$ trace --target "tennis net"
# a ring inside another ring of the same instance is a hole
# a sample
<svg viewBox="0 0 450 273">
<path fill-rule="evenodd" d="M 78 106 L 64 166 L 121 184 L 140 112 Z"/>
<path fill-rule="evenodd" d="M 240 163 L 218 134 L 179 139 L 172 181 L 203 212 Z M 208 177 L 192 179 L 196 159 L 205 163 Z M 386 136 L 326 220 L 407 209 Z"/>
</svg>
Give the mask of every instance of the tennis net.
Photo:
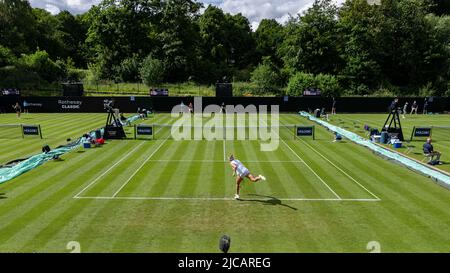
<svg viewBox="0 0 450 273">
<path fill-rule="evenodd" d="M 157 124 L 153 124 L 153 139 L 163 139 L 186 140 L 259 140 L 263 141 L 271 139 L 279 139 L 290 140 L 296 138 L 296 131 L 297 125 L 263 126 L 201 126 L 185 125 Z"/>
</svg>

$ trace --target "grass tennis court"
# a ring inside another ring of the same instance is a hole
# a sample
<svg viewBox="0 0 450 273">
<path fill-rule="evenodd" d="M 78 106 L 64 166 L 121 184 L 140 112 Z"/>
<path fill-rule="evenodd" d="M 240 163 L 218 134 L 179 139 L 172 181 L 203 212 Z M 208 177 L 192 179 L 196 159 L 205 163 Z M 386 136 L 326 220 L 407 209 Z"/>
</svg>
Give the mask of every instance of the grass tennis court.
<svg viewBox="0 0 450 273">
<path fill-rule="evenodd" d="M 70 241 L 79 241 L 82 252 L 218 252 L 218 241 L 221 235 L 228 234 L 232 240 L 230 252 L 368 252 L 366 245 L 374 240 L 380 243 L 382 252 L 450 252 L 450 191 L 436 184 L 428 178 L 374 155 L 371 151 L 347 141 L 332 143 L 332 134 L 320 126 L 316 126 L 316 140 L 309 138 L 294 139 L 282 138 L 276 151 L 261 153 L 259 141 L 178 141 L 163 137 L 153 140 L 114 140 L 99 148 L 81 149 L 62 156 L 63 161 L 52 161 L 0 186 L 0 252 L 70 252 L 66 247 Z M 64 143 L 68 137 L 74 138 L 103 125 L 106 114 L 31 114 L 23 116 L 23 123 L 41 124 L 44 139 L 1 139 L 0 164 L 39 152 L 44 143 L 52 147 Z M 233 200 L 235 185 L 231 169 L 225 158 L 232 153 L 256 174 L 265 174 L 267 181 L 252 184 L 246 180 L 241 191 L 242 201 Z M 368 122 L 381 127 L 386 117 L 382 115 L 338 115 L 349 127 Z M 313 124 L 296 114 L 285 114 L 280 117 L 280 124 Z M 173 124 L 174 120 L 167 114 L 158 114 L 143 123 Z M 420 120 L 420 126 L 429 123 L 446 123 L 448 116 L 434 116 Z M 13 114 L 0 115 L 0 124 L 18 123 Z M 436 141 L 436 149 L 442 149 L 444 162 L 448 156 L 444 142 Z"/>
<path fill-rule="evenodd" d="M 447 128 L 433 128 L 432 135 L 434 149 L 442 153 L 441 159 L 445 164 L 437 166 L 436 167 L 450 173 L 450 115 L 405 115 L 405 119 L 401 118 L 402 127 L 404 136 L 407 143 L 401 148 L 398 151 L 420 161 L 424 159 L 422 147 L 425 142 L 426 138 L 414 138 L 410 141 L 411 136 L 414 126 L 419 127 L 439 126 Z M 330 116 L 330 122 L 341 127 L 354 132 L 365 137 L 367 132 L 364 131 L 364 125 L 368 125 L 372 128 L 377 128 L 381 130 L 387 116 L 386 114 L 342 114 L 335 116 Z"/>
</svg>

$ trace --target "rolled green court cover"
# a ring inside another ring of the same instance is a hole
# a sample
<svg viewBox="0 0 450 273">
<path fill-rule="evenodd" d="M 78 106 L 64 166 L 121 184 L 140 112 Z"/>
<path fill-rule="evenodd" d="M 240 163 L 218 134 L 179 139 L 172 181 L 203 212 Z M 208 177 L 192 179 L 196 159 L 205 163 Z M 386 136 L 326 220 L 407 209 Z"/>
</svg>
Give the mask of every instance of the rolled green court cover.
<svg viewBox="0 0 450 273">
<path fill-rule="evenodd" d="M 54 149 L 47 153 L 43 153 L 35 155 L 31 157 L 9 167 L 8 166 L 0 168 L 0 184 L 4 183 L 33 169 L 54 158 L 54 156 L 60 156 L 82 146 L 85 141 L 85 137 L 82 137 L 71 143 Z M 127 122 L 131 123 L 139 119 L 139 116 L 134 116 L 127 119 Z M 95 137 L 95 130 L 89 134 L 93 137 Z M 103 127 L 101 130 L 103 136 Z"/>
<path fill-rule="evenodd" d="M 450 189 L 450 176 L 428 167 L 400 154 L 390 151 L 371 142 L 371 141 L 364 138 L 352 132 L 346 130 L 337 126 L 331 124 L 325 121 L 315 117 L 307 112 L 302 111 L 298 113 L 305 117 L 314 122 L 318 123 L 328 129 L 339 134 L 353 142 L 366 147 L 377 153 L 379 155 L 389 159 L 394 160 L 407 167 L 422 174 L 431 178 L 443 186 Z"/>
<path fill-rule="evenodd" d="M 54 158 L 54 156 L 59 156 L 79 147 L 83 141 L 83 138 L 79 138 L 78 140 L 71 144 L 61 147 L 54 149 L 47 153 L 43 153 L 35 155 L 14 165 L 10 167 L 6 167 L 0 168 L 0 184 L 10 180 L 41 165 L 41 164 Z"/>
</svg>

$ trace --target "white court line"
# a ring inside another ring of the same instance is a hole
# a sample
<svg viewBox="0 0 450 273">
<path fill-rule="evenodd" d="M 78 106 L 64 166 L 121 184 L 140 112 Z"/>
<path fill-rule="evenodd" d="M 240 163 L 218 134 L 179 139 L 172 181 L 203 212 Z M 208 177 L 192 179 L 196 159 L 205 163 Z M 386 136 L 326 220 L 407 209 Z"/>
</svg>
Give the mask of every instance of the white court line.
<svg viewBox="0 0 450 273">
<path fill-rule="evenodd" d="M 302 161 L 313 174 L 329 189 L 339 200 L 343 200 L 342 199 L 327 183 L 311 168 L 294 150 L 279 136 L 279 140 L 281 140 L 290 150 L 298 159 Z M 269 126 L 266 121 L 266 126 Z"/>
<path fill-rule="evenodd" d="M 140 166 L 126 181 L 113 195 L 112 198 L 116 197 L 119 192 L 128 184 L 131 180 L 143 167 L 153 156 L 165 143 L 168 139 L 165 139 L 157 148 Z"/>
<path fill-rule="evenodd" d="M 371 195 L 376 198 L 376 199 L 381 200 L 380 198 L 366 188 L 350 175 L 346 172 L 336 165 L 322 154 L 310 145 L 305 141 L 301 139 L 301 141 L 305 143 L 305 145 L 306 145 L 326 160 L 337 169 L 340 171 L 349 178 L 366 191 Z"/>
<path fill-rule="evenodd" d="M 94 180 L 90 183 L 78 193 L 75 196 L 75 198 L 78 198 L 80 194 L 81 194 L 90 187 L 94 184 L 109 172 L 124 160 L 141 146 L 146 142 L 142 142 L 142 143 L 135 147 L 134 149 L 129 152 L 113 165 L 104 172 Z"/>
<path fill-rule="evenodd" d="M 228 163 L 228 161 L 225 162 L 221 160 L 187 160 L 189 159 L 183 160 L 175 160 L 177 159 L 171 160 L 167 160 L 159 159 L 157 160 L 149 160 L 149 162 L 168 162 L 168 163 L 172 162 L 176 163 L 177 162 L 191 162 L 210 163 Z M 268 161 L 262 160 L 248 160 L 240 159 L 243 161 L 250 163 L 304 163 L 304 161 L 295 160 L 283 161 L 278 161 L 266 160 Z"/>
<path fill-rule="evenodd" d="M 310 145 L 305 141 L 302 139 L 300 139 L 302 142 L 319 155 L 327 161 L 333 166 L 349 178 L 362 188 L 367 192 L 378 200 L 382 200 L 380 198 L 365 187 L 360 183 L 353 177 L 343 170 L 342 169 L 327 158 L 317 150 Z"/>
<path fill-rule="evenodd" d="M 225 197 L 203 197 L 205 198 L 199 197 L 100 197 L 102 196 L 96 197 L 92 197 L 85 196 L 81 197 L 74 197 L 74 199 L 83 199 L 106 200 L 155 200 L 178 201 L 232 201 L 237 202 L 233 198 Z M 277 198 L 274 200 L 287 201 L 302 201 L 317 202 L 321 201 L 336 202 L 376 202 L 381 201 L 376 199 L 352 199 L 320 198 L 316 199 L 312 198 Z M 264 198 L 254 198 L 256 197 L 248 197 L 242 198 L 242 201 L 248 201 L 257 199 L 259 200 Z M 271 198 L 267 198 L 267 200 L 272 200 Z"/>
<path fill-rule="evenodd" d="M 304 163 L 309 169 L 324 185 L 340 200 L 342 200 L 342 199 L 327 183 L 311 168 L 307 163 L 303 161 Z M 304 160 L 285 142 L 284 140 L 280 139 L 291 151 L 292 152 L 301 160 Z"/>
<path fill-rule="evenodd" d="M 302 139 L 300 139 L 304 144 L 314 151 L 324 159 L 327 161 L 337 169 L 363 189 L 378 200 L 381 200 L 378 196 L 369 190 L 360 183 L 352 176 L 335 164 L 321 153 Z"/>
<path fill-rule="evenodd" d="M 143 142 L 140 144 L 118 161 L 103 173 L 93 181 L 90 183 L 78 193 L 74 196 L 74 198 L 78 198 L 80 194 L 81 194 L 90 187 L 94 184 L 101 178 L 114 168 L 125 159 L 138 148 L 144 144 L 146 143 L 144 142 Z M 161 130 L 160 128 L 155 134 Z"/>
</svg>

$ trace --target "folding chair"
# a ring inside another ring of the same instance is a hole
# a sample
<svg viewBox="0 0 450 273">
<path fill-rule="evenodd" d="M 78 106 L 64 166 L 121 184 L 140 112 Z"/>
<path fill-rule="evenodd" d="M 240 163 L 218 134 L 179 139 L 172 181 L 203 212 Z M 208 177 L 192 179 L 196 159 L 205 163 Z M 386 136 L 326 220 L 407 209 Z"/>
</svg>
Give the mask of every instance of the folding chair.
<svg viewBox="0 0 450 273">
<path fill-rule="evenodd" d="M 425 154 L 424 152 L 423 156 L 425 157 L 421 160 L 421 162 L 425 162 L 423 161 L 428 158 L 428 161 L 429 163 L 432 159 L 432 155 L 430 154 Z"/>
</svg>

